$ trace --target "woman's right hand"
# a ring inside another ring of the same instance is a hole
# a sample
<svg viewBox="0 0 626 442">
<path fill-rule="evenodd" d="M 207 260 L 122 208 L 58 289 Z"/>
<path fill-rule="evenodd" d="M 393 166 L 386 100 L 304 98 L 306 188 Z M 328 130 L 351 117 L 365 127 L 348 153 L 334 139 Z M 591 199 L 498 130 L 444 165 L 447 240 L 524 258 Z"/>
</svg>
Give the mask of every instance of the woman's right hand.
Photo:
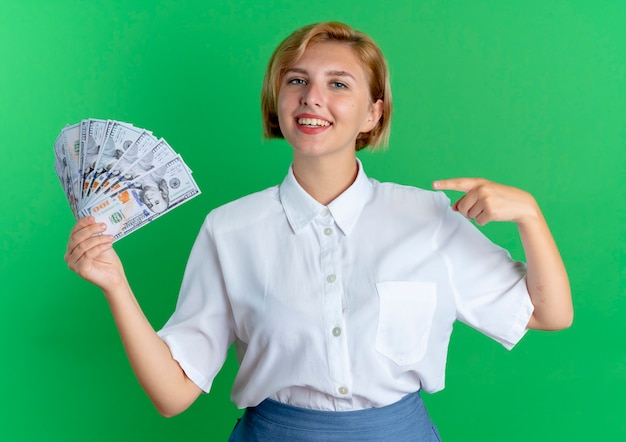
<svg viewBox="0 0 626 442">
<path fill-rule="evenodd" d="M 100 223 L 95 223 L 94 217 L 90 216 L 80 219 L 72 229 L 64 258 L 70 269 L 86 280 L 98 286 L 105 291 L 125 283 L 125 276 L 122 264 L 118 256 L 112 247 L 113 235 L 103 234 L 106 226 Z"/>
<path fill-rule="evenodd" d="M 173 359 L 168 346 L 158 335 L 142 311 L 128 284 L 121 261 L 112 246 L 113 236 L 105 234 L 105 225 L 95 222 L 94 217 L 86 217 L 79 220 L 71 232 L 65 256 L 69 268 L 88 281 L 100 287 L 106 297 L 131 365 L 140 383 L 160 413 L 166 416 L 173 416 L 188 408 L 201 392 L 200 388 L 191 381 L 177 362 Z"/>
</svg>

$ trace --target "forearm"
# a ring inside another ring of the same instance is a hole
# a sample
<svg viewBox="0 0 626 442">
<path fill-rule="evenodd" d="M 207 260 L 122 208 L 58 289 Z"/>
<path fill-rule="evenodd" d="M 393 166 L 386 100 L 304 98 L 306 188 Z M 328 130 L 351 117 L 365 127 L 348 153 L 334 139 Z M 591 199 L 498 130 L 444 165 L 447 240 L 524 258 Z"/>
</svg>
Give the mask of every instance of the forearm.
<svg viewBox="0 0 626 442">
<path fill-rule="evenodd" d="M 144 315 L 129 286 L 121 261 L 112 247 L 114 237 L 105 233 L 106 225 L 102 223 L 95 223 L 94 217 L 86 217 L 79 220 L 72 230 L 64 258 L 70 268 L 83 278 L 101 288 L 109 304 L 129 360 L 140 383 L 160 413 L 166 416 L 172 416 L 185 410 L 200 394 L 200 389 L 188 379 L 179 365 L 172 357 L 168 347 L 156 333 Z"/>
<path fill-rule="evenodd" d="M 495 221 L 515 222 L 519 230 L 527 261 L 527 287 L 535 309 L 528 325 L 531 329 L 556 330 L 568 327 L 573 319 L 573 310 L 568 277 L 559 252 L 544 218 L 535 199 L 527 191 L 477 178 L 458 178 L 433 182 L 433 188 L 440 190 L 453 190 L 467 193 L 453 205 L 453 209 L 482 225 Z"/>
<path fill-rule="evenodd" d="M 532 329 L 551 330 L 557 330 L 569 327 L 573 319 L 573 309 L 569 281 L 566 270 L 558 249 L 547 224 L 538 206 L 534 213 L 523 221 L 518 223 L 519 230 L 527 261 L 527 287 L 535 310 L 527 326 Z"/>
<path fill-rule="evenodd" d="M 187 409 L 198 396 L 201 391 L 194 383 L 189 380 L 180 366 L 172 357 L 169 348 L 157 334 L 143 313 L 130 288 L 126 282 L 112 289 L 105 290 L 104 293 L 109 304 L 124 347 L 135 375 L 157 409 L 161 414 L 167 417 L 175 415 Z"/>
</svg>

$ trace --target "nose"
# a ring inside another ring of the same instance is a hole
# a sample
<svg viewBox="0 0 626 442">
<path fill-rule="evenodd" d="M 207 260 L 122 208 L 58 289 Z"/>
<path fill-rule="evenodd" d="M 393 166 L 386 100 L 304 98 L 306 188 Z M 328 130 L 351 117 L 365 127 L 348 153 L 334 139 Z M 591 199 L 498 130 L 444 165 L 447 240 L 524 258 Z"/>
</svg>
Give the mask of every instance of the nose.
<svg viewBox="0 0 626 442">
<path fill-rule="evenodd" d="M 307 86 L 303 91 L 302 99 L 301 100 L 301 104 L 311 106 L 320 106 L 323 101 L 322 93 L 320 89 L 316 83 L 310 82 Z"/>
</svg>

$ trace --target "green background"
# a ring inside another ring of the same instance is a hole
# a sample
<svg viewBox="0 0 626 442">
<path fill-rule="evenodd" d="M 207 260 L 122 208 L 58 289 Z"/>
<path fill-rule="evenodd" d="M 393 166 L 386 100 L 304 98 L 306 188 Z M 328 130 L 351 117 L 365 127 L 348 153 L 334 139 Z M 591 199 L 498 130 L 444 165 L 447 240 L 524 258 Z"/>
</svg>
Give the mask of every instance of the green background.
<svg viewBox="0 0 626 442">
<path fill-rule="evenodd" d="M 285 142 L 261 140 L 259 94 L 263 71 L 272 49 L 292 30 L 307 23 L 332 19 L 344 21 L 370 34 L 385 51 L 391 68 L 396 111 L 389 151 L 360 154 L 370 176 L 426 188 L 434 179 L 458 176 L 482 176 L 530 190 L 542 205 L 570 273 L 576 312 L 574 327 L 558 333 L 531 332 L 511 353 L 466 326 L 458 325 L 452 337 L 446 390 L 425 398 L 445 441 L 557 441 L 626 440 L 626 383 L 624 257 L 626 107 L 626 4 L 622 1 L 408 1 L 404 2 L 270 1 L 1 1 L 0 12 L 0 124 L 2 189 L 0 277 L 1 287 L 0 441 L 40 441 L 225 440 L 240 413 L 228 400 L 236 365 L 231 356 L 210 395 L 203 395 L 186 413 L 168 420 L 156 413 L 131 373 L 105 302 L 99 291 L 68 270 L 62 258 L 73 219 L 53 169 L 52 143 L 64 125 L 90 117 L 126 120 L 166 138 L 193 170 L 204 194 L 116 244 L 137 296 L 154 326 L 159 328 L 173 310 L 186 258 L 205 213 L 220 204 L 282 181 L 291 154 Z M 487 225 L 485 233 L 522 259 L 522 252 L 513 225 Z"/>
</svg>

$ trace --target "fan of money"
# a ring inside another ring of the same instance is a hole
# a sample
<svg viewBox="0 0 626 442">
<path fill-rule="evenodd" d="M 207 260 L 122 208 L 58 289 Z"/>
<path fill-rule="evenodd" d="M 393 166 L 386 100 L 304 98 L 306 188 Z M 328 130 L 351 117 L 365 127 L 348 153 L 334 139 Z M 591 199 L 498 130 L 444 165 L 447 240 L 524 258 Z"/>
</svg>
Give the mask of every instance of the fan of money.
<svg viewBox="0 0 626 442">
<path fill-rule="evenodd" d="M 158 139 L 148 130 L 137 128 L 131 124 L 112 120 L 86 119 L 78 123 L 66 126 L 59 135 L 54 145 L 55 161 L 54 168 L 76 219 L 92 215 L 99 222 L 107 223 L 106 233 L 114 235 L 115 242 L 201 193 L 190 171 L 180 155 L 175 152 L 163 138 Z"/>
</svg>

